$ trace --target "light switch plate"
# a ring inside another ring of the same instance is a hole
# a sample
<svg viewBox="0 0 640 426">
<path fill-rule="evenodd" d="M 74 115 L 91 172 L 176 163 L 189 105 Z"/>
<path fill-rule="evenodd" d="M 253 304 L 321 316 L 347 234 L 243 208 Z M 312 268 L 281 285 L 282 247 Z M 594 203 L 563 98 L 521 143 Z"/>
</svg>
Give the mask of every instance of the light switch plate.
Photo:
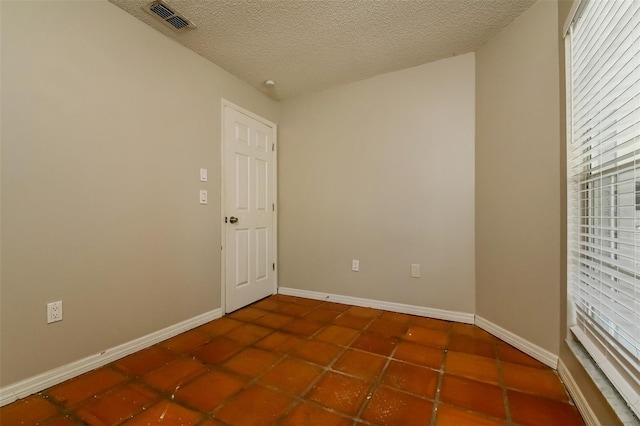
<svg viewBox="0 0 640 426">
<path fill-rule="evenodd" d="M 207 182 L 208 179 L 207 174 L 207 169 L 205 168 L 200 168 L 200 181 L 203 182 Z"/>
<path fill-rule="evenodd" d="M 208 201 L 207 200 L 207 190 L 200 190 L 199 196 L 200 204 L 202 205 L 206 205 Z"/>
</svg>

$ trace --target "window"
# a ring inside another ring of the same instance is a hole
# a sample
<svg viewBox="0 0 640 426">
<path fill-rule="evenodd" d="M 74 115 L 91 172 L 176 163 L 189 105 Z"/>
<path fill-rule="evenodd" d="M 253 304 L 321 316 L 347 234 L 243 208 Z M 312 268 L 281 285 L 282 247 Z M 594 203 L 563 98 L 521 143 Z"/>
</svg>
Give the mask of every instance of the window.
<svg viewBox="0 0 640 426">
<path fill-rule="evenodd" d="M 572 331 L 619 391 L 636 414 L 640 415 L 640 0 L 599 1 L 583 0 L 570 26 L 566 41 L 567 63 L 568 113 L 567 173 L 568 179 L 568 272 L 570 299 L 575 316 Z"/>
</svg>

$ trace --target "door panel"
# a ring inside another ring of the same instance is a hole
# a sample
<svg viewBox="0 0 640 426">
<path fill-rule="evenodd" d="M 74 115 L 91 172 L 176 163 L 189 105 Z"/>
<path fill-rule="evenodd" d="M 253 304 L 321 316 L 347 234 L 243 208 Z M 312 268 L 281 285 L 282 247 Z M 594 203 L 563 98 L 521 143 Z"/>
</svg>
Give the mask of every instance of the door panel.
<svg viewBox="0 0 640 426">
<path fill-rule="evenodd" d="M 226 200 L 225 215 L 228 219 L 225 225 L 225 308 L 228 313 L 276 292 L 274 265 L 275 260 L 274 215 L 273 208 L 275 188 L 274 163 L 274 128 L 229 106 L 224 106 L 226 166 L 225 181 Z M 233 216 L 235 224 L 230 220 Z"/>
</svg>

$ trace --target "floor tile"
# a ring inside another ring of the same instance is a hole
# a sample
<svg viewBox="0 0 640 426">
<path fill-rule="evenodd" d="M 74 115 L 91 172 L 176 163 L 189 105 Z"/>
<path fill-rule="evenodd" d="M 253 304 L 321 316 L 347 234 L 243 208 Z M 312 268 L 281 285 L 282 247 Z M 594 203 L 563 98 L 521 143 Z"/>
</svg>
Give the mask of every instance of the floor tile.
<svg viewBox="0 0 640 426">
<path fill-rule="evenodd" d="M 356 415 L 360 406 L 365 399 L 369 391 L 370 385 L 359 379 L 332 372 L 327 372 L 307 395 L 309 399 L 319 402 L 327 407 L 348 415 L 352 416 Z"/>
<path fill-rule="evenodd" d="M 300 348 L 293 352 L 293 356 L 322 365 L 329 365 L 344 349 L 335 345 L 315 340 L 305 342 Z"/>
<path fill-rule="evenodd" d="M 51 403 L 39 395 L 33 395 L 0 408 L 0 424 L 5 425 L 34 424 L 54 417 L 59 414 L 57 408 Z"/>
<path fill-rule="evenodd" d="M 383 311 L 379 318 L 383 320 L 387 320 L 397 322 L 404 324 L 408 324 L 412 319 L 414 316 L 412 315 L 400 313 L 385 311 Z"/>
<path fill-rule="evenodd" d="M 349 314 L 345 312 L 334 319 L 332 322 L 335 325 L 347 327 L 355 329 L 359 331 L 364 329 L 371 322 L 372 318 L 367 318 L 354 316 Z"/>
<path fill-rule="evenodd" d="M 257 319 L 253 322 L 254 324 L 269 328 L 277 329 L 282 327 L 290 322 L 294 320 L 295 317 L 290 316 L 272 312 L 265 315 Z"/>
<path fill-rule="evenodd" d="M 349 349 L 336 361 L 332 367 L 332 369 L 350 375 L 357 377 L 368 382 L 373 382 L 377 377 L 387 362 L 387 358 L 358 350 Z"/>
<path fill-rule="evenodd" d="M 404 426 L 407 425 L 417 426 L 424 425 L 430 425 L 433 403 L 429 401 L 388 388 L 384 386 L 380 386 L 376 390 L 367 407 L 363 414 L 363 418 L 377 424 L 393 426 L 392 425 Z"/>
<path fill-rule="evenodd" d="M 206 418 L 203 422 L 197 424 L 197 426 L 226 426 L 225 424 L 219 421 L 210 418 Z"/>
<path fill-rule="evenodd" d="M 171 426 L 179 425 L 184 426 L 189 426 L 194 425 L 199 422 L 202 417 L 200 413 L 190 410 L 182 406 L 165 400 L 162 400 L 157 403 L 142 413 L 137 415 L 132 419 L 123 424 L 130 426 L 164 425 Z"/>
<path fill-rule="evenodd" d="M 253 307 L 249 306 L 242 309 L 237 310 L 227 315 L 229 316 L 227 317 L 235 320 L 247 322 L 251 322 L 267 314 L 267 311 L 263 310 Z"/>
<path fill-rule="evenodd" d="M 460 426 L 464 425 L 485 426 L 503 426 L 507 424 L 506 421 L 486 416 L 456 407 L 444 404 L 439 404 L 438 406 L 435 426 Z"/>
<path fill-rule="evenodd" d="M 495 356 L 495 345 L 490 341 L 482 339 L 478 339 L 464 334 L 452 334 L 450 337 L 448 349 L 454 351 L 494 358 Z"/>
<path fill-rule="evenodd" d="M 60 415 L 50 418 L 42 422 L 39 422 L 38 425 L 43 426 L 78 426 L 82 421 L 68 414 L 67 415 L 61 414 Z M 4 424 L 1 421 L 0 419 L 0 424 Z M 10 426 L 10 423 L 6 424 Z"/>
<path fill-rule="evenodd" d="M 162 391 L 173 392 L 186 383 L 197 376 L 202 374 L 207 371 L 206 367 L 198 360 L 186 358 L 181 358 L 161 368 L 154 370 L 142 377 L 142 380 L 153 387 Z"/>
<path fill-rule="evenodd" d="M 363 333 L 350 345 L 355 348 L 385 356 L 390 356 L 398 342 L 394 339 L 385 337 L 371 333 Z"/>
<path fill-rule="evenodd" d="M 244 346 L 237 342 L 221 337 L 217 337 L 212 339 L 209 343 L 199 348 L 194 352 L 194 356 L 199 360 L 205 363 L 212 364 L 220 364 L 241 350 Z"/>
<path fill-rule="evenodd" d="M 251 308 L 252 307 L 268 311 L 274 311 L 279 309 L 284 303 L 272 298 L 266 298 L 251 305 Z"/>
<path fill-rule="evenodd" d="M 320 340 L 338 345 L 346 345 L 350 343 L 360 332 L 350 328 L 333 325 L 328 325 L 322 329 L 314 338 Z"/>
<path fill-rule="evenodd" d="M 71 407 L 82 401 L 94 396 L 102 393 L 128 380 L 124 375 L 108 368 L 101 368 L 65 382 L 47 390 L 46 393 L 52 400 L 67 407 Z"/>
<path fill-rule="evenodd" d="M 381 310 L 372 308 L 353 306 L 346 312 L 350 315 L 358 317 L 369 318 L 377 318 L 382 312 Z"/>
<path fill-rule="evenodd" d="M 465 335 L 479 339 L 487 340 L 493 342 L 497 340 L 494 336 L 476 326 L 470 324 L 456 323 L 452 323 L 452 330 L 453 334 L 461 334 Z"/>
<path fill-rule="evenodd" d="M 582 426 L 584 423 L 577 410 L 574 406 L 560 401 L 529 395 L 514 391 L 509 391 L 508 396 L 510 411 L 514 422 L 524 425 L 541 426 L 556 425 L 569 426 L 578 425 Z"/>
<path fill-rule="evenodd" d="M 156 393 L 139 385 L 134 384 L 130 384 L 93 398 L 83 404 L 78 409 L 78 415 L 81 419 L 89 424 L 104 425 L 114 425 L 132 417 L 154 403 L 158 397 Z"/>
<path fill-rule="evenodd" d="M 503 362 L 502 367 L 506 387 L 509 388 L 562 401 L 568 401 L 569 397 L 556 372 L 548 368 L 537 368 Z"/>
<path fill-rule="evenodd" d="M 431 346 L 443 348 L 447 347 L 449 334 L 444 331 L 434 329 L 415 326 L 411 326 L 406 333 L 404 337 L 406 340 Z"/>
<path fill-rule="evenodd" d="M 415 316 L 412 317 L 411 325 L 445 332 L 449 332 L 451 330 L 454 323 L 453 322 L 430 318 Z"/>
<path fill-rule="evenodd" d="M 408 325 L 398 322 L 388 320 L 380 319 L 375 319 L 367 326 L 367 331 L 391 337 L 400 337 L 404 335 L 408 329 Z"/>
<path fill-rule="evenodd" d="M 343 312 L 349 309 L 350 305 L 332 302 L 326 302 L 321 305 L 322 309 L 326 309 L 338 312 Z"/>
<path fill-rule="evenodd" d="M 393 360 L 389 365 L 382 379 L 382 383 L 386 385 L 397 389 L 415 394 L 425 398 L 433 399 L 436 393 L 439 376 L 439 372 L 425 367 L 422 367 L 407 363 Z"/>
<path fill-rule="evenodd" d="M 323 327 L 323 324 L 315 321 L 311 321 L 304 319 L 296 319 L 282 327 L 281 330 L 287 332 L 301 336 L 308 337 L 314 334 Z"/>
<path fill-rule="evenodd" d="M 140 376 L 145 374 L 152 370 L 163 366 L 177 359 L 177 355 L 160 346 L 152 346 L 142 350 L 116 361 L 114 364 L 117 368 L 132 376 Z"/>
<path fill-rule="evenodd" d="M 498 385 L 499 381 L 498 364 L 496 359 L 449 350 L 446 357 L 445 370 L 448 373 Z"/>
<path fill-rule="evenodd" d="M 444 356 L 444 350 L 434 347 L 426 346 L 410 342 L 401 341 L 398 345 L 396 350 L 393 354 L 393 358 L 428 367 L 438 369 L 441 367 Z"/>
<path fill-rule="evenodd" d="M 311 311 L 311 312 L 304 316 L 305 319 L 322 323 L 330 322 L 341 313 L 334 311 L 322 308 L 318 308 Z"/>
<path fill-rule="evenodd" d="M 231 319 L 227 317 L 223 317 L 210 322 L 199 327 L 196 329 L 205 332 L 213 336 L 217 336 L 228 332 L 233 329 L 238 327 L 244 324 L 243 322 Z"/>
<path fill-rule="evenodd" d="M 452 404 L 465 409 L 482 413 L 502 419 L 505 419 L 505 411 L 503 394 L 501 388 L 497 386 L 476 381 L 446 374 L 444 375 L 440 395 L 440 400 L 446 403 Z"/>
<path fill-rule="evenodd" d="M 266 385 L 275 387 L 287 393 L 296 394 L 300 394 L 323 372 L 322 368 L 295 358 L 286 358 L 272 368 L 260 378 L 260 382 Z"/>
<path fill-rule="evenodd" d="M 318 406 L 308 402 L 301 402 L 286 416 L 280 424 L 282 426 L 349 426 L 353 424 L 351 419 L 323 409 Z"/>
<path fill-rule="evenodd" d="M 276 363 L 280 359 L 281 355 L 250 347 L 237 354 L 223 364 L 224 368 L 234 372 L 245 376 L 254 377 L 265 371 Z"/>
<path fill-rule="evenodd" d="M 280 294 L 276 296 L 277 300 L 288 303 L 292 303 L 304 306 L 316 307 L 322 304 L 324 300 L 319 300 L 299 297 Z"/>
<path fill-rule="evenodd" d="M 273 352 L 283 354 L 288 353 L 301 346 L 304 341 L 302 338 L 292 335 L 288 333 L 274 332 L 255 344 L 256 347 Z"/>
<path fill-rule="evenodd" d="M 159 344 L 158 345 L 178 354 L 183 354 L 191 352 L 197 348 L 207 343 L 212 339 L 211 335 L 199 330 L 192 330 L 178 335 Z"/>
<path fill-rule="evenodd" d="M 226 403 L 219 411 L 215 412 L 215 417 L 230 425 L 250 425 L 255 426 L 272 424 L 292 403 L 294 400 L 280 393 L 273 392 L 261 386 L 254 385 L 236 396 Z"/>
<path fill-rule="evenodd" d="M 252 324 L 245 324 L 224 334 L 224 337 L 233 340 L 242 344 L 247 345 L 251 344 L 261 339 L 269 334 L 273 331 L 272 329 Z"/>
<path fill-rule="evenodd" d="M 296 317 L 302 317 L 310 312 L 311 312 L 312 308 L 305 306 L 300 305 L 291 303 L 284 303 L 278 308 L 277 312 L 288 315 Z"/>
<path fill-rule="evenodd" d="M 498 357 L 501 361 L 508 362 L 515 364 L 519 364 L 532 367 L 543 368 L 548 368 L 546 365 L 521 351 L 503 342 L 499 341 L 496 345 L 497 353 Z"/>
<path fill-rule="evenodd" d="M 218 371 L 212 371 L 197 378 L 179 389 L 175 395 L 176 400 L 203 412 L 208 412 L 214 409 L 230 396 L 236 393 L 246 385 L 245 381 L 233 375 Z"/>
</svg>

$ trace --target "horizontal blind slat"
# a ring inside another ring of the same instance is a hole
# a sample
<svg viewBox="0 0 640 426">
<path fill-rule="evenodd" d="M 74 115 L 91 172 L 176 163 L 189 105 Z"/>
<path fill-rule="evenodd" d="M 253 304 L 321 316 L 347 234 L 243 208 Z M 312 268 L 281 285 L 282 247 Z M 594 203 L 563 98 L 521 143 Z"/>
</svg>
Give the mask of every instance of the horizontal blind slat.
<svg viewBox="0 0 640 426">
<path fill-rule="evenodd" d="M 625 398 L 636 397 L 626 391 L 640 384 L 640 49 L 640 0 L 599 1 L 587 0 L 579 17 L 572 23 L 568 41 L 568 87 L 570 94 L 568 109 L 570 129 L 567 146 L 567 269 L 570 300 L 574 303 L 578 327 L 585 331 L 580 335 L 595 342 L 584 346 L 590 351 L 594 348 L 604 348 L 604 359 L 610 361 L 609 376 Z M 634 407 L 640 415 L 640 403 Z M 625 382 L 630 376 L 635 384 Z"/>
</svg>

